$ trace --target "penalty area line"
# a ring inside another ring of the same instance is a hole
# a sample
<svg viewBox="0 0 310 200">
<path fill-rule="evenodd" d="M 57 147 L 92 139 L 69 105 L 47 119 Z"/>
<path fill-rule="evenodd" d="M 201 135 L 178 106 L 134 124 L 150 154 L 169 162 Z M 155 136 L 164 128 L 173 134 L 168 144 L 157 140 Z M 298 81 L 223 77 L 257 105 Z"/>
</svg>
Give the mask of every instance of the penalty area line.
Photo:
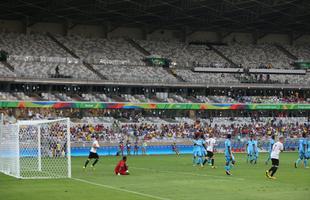
<svg viewBox="0 0 310 200">
<path fill-rule="evenodd" d="M 119 191 L 125 192 L 138 195 L 141 196 L 142 196 L 154 199 L 163 200 L 172 200 L 170 199 L 161 197 L 148 194 L 138 192 L 130 190 L 120 188 L 111 186 L 109 185 L 102 184 L 89 181 L 83 179 L 75 178 L 71 178 L 71 179 L 81 182 L 86 183 L 97 186 L 106 188 Z"/>
<path fill-rule="evenodd" d="M 161 173 L 176 174 L 176 173 L 181 174 L 192 176 L 198 176 L 209 177 L 218 178 L 222 180 L 226 180 L 228 181 L 232 179 L 235 180 L 242 181 L 246 180 L 244 178 L 234 177 L 229 177 L 229 178 L 227 177 L 214 175 L 206 174 L 200 174 L 188 172 L 173 171 L 161 170 L 152 169 L 146 168 L 136 167 L 132 167 L 130 168 L 137 169 L 151 171 L 153 171 Z"/>
</svg>

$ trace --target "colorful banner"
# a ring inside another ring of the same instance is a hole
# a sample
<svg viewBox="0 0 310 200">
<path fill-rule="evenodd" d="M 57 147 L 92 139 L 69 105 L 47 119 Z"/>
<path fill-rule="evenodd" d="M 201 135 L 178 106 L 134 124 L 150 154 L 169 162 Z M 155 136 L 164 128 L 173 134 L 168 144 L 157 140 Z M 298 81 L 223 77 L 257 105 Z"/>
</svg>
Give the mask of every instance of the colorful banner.
<svg viewBox="0 0 310 200">
<path fill-rule="evenodd" d="M 92 109 L 156 109 L 179 110 L 310 110 L 310 104 L 248 104 L 230 103 L 226 104 L 212 103 L 132 103 L 128 102 L 122 103 L 91 102 L 67 102 L 45 101 L 0 101 L 0 108 L 45 108 L 64 109 L 69 108 Z"/>
</svg>

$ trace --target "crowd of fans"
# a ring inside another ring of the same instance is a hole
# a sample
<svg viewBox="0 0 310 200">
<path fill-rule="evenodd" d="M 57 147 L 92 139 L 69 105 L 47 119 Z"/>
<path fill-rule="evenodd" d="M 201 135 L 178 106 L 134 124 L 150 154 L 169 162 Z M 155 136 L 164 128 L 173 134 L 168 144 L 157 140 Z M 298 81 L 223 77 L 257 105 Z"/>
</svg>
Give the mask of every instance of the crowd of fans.
<svg viewBox="0 0 310 200">
<path fill-rule="evenodd" d="M 37 120 L 44 119 L 53 119 L 57 118 L 70 117 L 71 121 L 71 135 L 72 141 L 86 142 L 91 140 L 93 136 L 98 135 L 101 141 L 106 142 L 117 142 L 129 139 L 133 141 L 139 140 L 154 141 L 163 141 L 186 140 L 193 137 L 195 133 L 200 132 L 207 134 L 211 134 L 218 138 L 224 137 L 228 133 L 237 138 L 242 138 L 251 134 L 255 134 L 264 137 L 274 134 L 279 134 L 294 138 L 300 134 L 306 132 L 310 132 L 310 128 L 309 117 L 303 117 L 283 112 L 271 112 L 274 116 L 263 116 L 260 112 L 252 113 L 244 112 L 249 114 L 247 115 L 235 117 L 219 116 L 218 114 L 211 117 L 201 111 L 197 111 L 196 116 L 201 121 L 195 120 L 191 116 L 186 116 L 180 113 L 182 117 L 171 116 L 169 119 L 167 114 L 178 114 L 174 112 L 163 113 L 167 111 L 153 111 L 108 109 L 43 109 L 35 108 L 25 109 L 1 109 L 0 112 L 4 114 L 4 123 L 14 123 L 18 120 L 27 119 Z M 241 98 L 247 102 L 247 96 Z M 286 101 L 290 101 L 289 97 Z"/>
<path fill-rule="evenodd" d="M 227 124 L 220 124 L 214 123 L 210 124 L 206 123 L 196 122 L 192 124 L 187 123 L 169 124 L 153 124 L 149 123 L 133 124 L 78 124 L 72 126 L 71 131 L 73 140 L 78 141 L 91 141 L 92 136 L 98 135 L 101 141 L 112 142 L 123 141 L 129 138 L 133 140 L 143 140 L 156 142 L 157 141 L 171 141 L 188 139 L 193 138 L 196 133 L 200 132 L 204 134 L 211 134 L 218 138 L 225 138 L 226 134 L 230 134 L 235 138 L 241 139 L 250 135 L 256 135 L 262 138 L 266 138 L 271 135 L 283 135 L 288 138 L 296 138 L 301 134 L 310 132 L 310 124 L 307 122 L 285 123 L 280 120 L 279 121 L 275 119 L 270 121 L 246 123 L 241 124 L 231 121 Z"/>
<path fill-rule="evenodd" d="M 91 140 L 93 136 L 98 135 L 101 141 L 106 142 L 116 142 L 126 140 L 129 138 L 134 141 L 136 140 L 157 141 L 164 141 L 185 140 L 193 137 L 195 133 L 200 132 L 207 134 L 211 134 L 218 138 L 223 138 L 228 133 L 237 138 L 242 138 L 254 134 L 263 137 L 274 134 L 279 134 L 287 136 L 285 137 L 295 138 L 300 134 L 306 132 L 310 132 L 310 126 L 309 119 L 305 117 L 289 117 L 285 116 L 273 117 L 252 117 L 238 117 L 234 118 L 214 117 L 197 121 L 187 118 L 180 119 L 171 123 L 163 120 L 159 122 L 138 120 L 137 122 L 122 122 L 113 118 L 113 120 L 109 122 L 95 122 L 89 121 L 81 122 L 72 122 L 71 127 L 71 135 L 72 141 L 86 142 Z M 35 113 L 34 115 L 29 115 L 30 119 L 44 119 L 46 114 Z M 11 122 L 17 121 L 10 112 L 5 118 L 10 120 Z M 27 111 L 30 113 L 33 111 Z"/>
</svg>

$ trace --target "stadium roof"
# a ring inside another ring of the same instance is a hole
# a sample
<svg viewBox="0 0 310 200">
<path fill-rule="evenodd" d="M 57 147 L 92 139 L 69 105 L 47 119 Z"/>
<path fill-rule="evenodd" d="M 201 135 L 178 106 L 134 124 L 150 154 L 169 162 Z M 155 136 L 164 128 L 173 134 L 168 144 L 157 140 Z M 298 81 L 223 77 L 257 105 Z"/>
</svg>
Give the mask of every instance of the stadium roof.
<svg viewBox="0 0 310 200">
<path fill-rule="evenodd" d="M 273 32 L 290 33 L 310 33 L 310 0 L 4 0 L 0 2 L 1 19 L 22 20 L 30 26 L 38 22 L 59 22 L 68 24 L 69 28 L 77 24 L 94 24 L 98 25 L 109 26 L 110 30 L 122 26 L 145 28 L 149 32 L 160 29 L 174 29 L 183 30 L 189 33 L 199 30 L 226 31 L 261 32 L 269 33 Z"/>
</svg>

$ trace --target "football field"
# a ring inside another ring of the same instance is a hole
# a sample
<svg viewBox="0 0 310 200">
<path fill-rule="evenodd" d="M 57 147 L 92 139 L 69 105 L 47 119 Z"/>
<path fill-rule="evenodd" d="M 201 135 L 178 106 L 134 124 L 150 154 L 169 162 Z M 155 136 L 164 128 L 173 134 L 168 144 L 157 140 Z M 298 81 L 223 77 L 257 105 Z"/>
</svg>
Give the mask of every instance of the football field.
<svg viewBox="0 0 310 200">
<path fill-rule="evenodd" d="M 236 160 L 236 164 L 232 170 L 233 176 L 227 176 L 224 172 L 224 159 L 223 154 L 216 154 L 215 162 L 218 169 L 211 169 L 210 165 L 203 168 L 196 166 L 192 166 L 192 159 L 191 155 L 171 156 L 132 156 L 128 157 L 129 172 L 132 174 L 128 176 L 114 176 L 113 169 L 120 157 L 102 157 L 94 170 L 89 167 L 84 171 L 82 168 L 85 158 L 81 157 L 72 157 L 72 179 L 40 180 L 20 180 L 0 174 L 0 200 L 95 200 L 99 199 L 114 200 L 127 200 L 131 199 L 144 200 L 148 199 L 167 200 L 177 199 L 184 200 L 209 199 L 213 200 L 222 199 L 236 199 L 240 200 L 261 199 L 302 200 L 309 199 L 310 195 L 310 169 L 305 169 L 301 167 L 297 169 L 293 168 L 293 163 L 297 158 L 297 153 L 282 153 L 280 156 L 280 167 L 276 174 L 277 179 L 273 180 L 267 179 L 264 174 L 266 169 L 270 169 L 270 162 L 267 167 L 264 163 L 267 154 L 261 154 L 257 165 L 253 165 L 247 164 L 245 154 L 235 154 Z"/>
</svg>

